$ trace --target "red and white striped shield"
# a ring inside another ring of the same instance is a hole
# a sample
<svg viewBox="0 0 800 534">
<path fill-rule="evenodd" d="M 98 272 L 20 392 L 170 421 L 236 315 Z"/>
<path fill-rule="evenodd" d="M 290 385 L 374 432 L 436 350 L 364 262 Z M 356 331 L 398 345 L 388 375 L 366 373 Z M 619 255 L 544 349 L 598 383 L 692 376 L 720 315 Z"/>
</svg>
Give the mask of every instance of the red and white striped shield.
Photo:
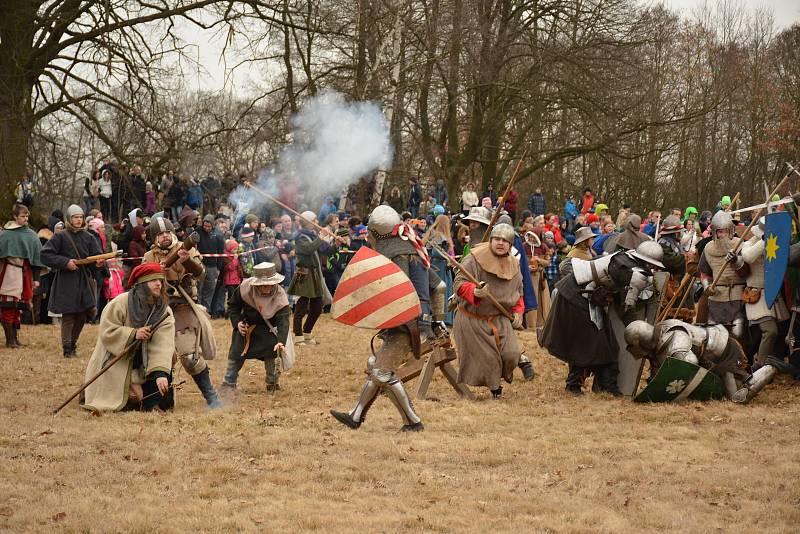
<svg viewBox="0 0 800 534">
<path fill-rule="evenodd" d="M 415 289 L 410 280 L 398 266 L 386 257 L 368 247 L 361 247 L 354 256 L 345 270 L 337 287 L 332 303 L 331 314 L 334 319 L 342 323 L 362 328 L 377 329 L 389 328 L 401 325 L 419 316 L 421 312 L 421 306 Z"/>
</svg>

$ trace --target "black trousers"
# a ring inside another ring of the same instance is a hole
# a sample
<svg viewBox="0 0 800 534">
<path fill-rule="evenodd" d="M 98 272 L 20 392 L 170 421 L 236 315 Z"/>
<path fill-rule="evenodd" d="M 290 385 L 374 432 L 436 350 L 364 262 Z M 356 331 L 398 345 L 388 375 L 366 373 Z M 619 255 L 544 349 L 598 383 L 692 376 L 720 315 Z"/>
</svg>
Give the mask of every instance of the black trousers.
<svg viewBox="0 0 800 534">
<path fill-rule="evenodd" d="M 316 322 L 322 313 L 323 303 L 322 297 L 316 297 L 312 298 L 304 297 L 300 297 L 295 304 L 293 320 L 293 334 L 298 337 L 311 333 Z M 303 317 L 307 315 L 305 322 L 303 324 Z"/>
</svg>

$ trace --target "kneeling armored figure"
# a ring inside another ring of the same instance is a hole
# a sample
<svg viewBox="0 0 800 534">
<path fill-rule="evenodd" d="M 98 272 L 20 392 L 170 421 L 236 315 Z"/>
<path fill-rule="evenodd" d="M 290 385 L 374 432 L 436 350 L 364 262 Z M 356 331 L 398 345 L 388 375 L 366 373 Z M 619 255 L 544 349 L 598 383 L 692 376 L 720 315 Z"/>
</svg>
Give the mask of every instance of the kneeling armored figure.
<svg viewBox="0 0 800 534">
<path fill-rule="evenodd" d="M 726 395 L 734 402 L 742 404 L 750 401 L 771 381 L 777 372 L 777 368 L 772 365 L 764 365 L 748 376 L 742 369 L 739 364 L 746 361 L 746 357 L 740 345 L 723 325 L 697 326 L 678 320 L 667 320 L 653 326 L 644 321 L 638 320 L 629 324 L 624 331 L 628 350 L 636 357 L 649 357 L 661 364 L 669 357 L 689 362 L 702 367 L 722 378 Z M 737 376 L 742 380 L 737 383 Z"/>
</svg>

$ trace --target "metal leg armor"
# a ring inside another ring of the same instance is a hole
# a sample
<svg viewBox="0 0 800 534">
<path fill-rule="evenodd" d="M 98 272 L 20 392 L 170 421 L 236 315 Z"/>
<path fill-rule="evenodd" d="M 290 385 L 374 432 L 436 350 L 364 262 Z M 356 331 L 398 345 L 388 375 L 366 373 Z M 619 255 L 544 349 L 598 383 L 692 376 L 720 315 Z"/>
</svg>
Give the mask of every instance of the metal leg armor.
<svg viewBox="0 0 800 534">
<path fill-rule="evenodd" d="M 333 410 L 330 411 L 331 415 L 340 422 L 353 429 L 359 428 L 364 421 L 367 412 L 371 406 L 378 394 L 380 389 L 380 384 L 371 377 L 365 382 L 358 400 L 356 404 L 349 413 L 341 412 Z"/>
<path fill-rule="evenodd" d="M 410 399 L 401 381 L 397 378 L 393 376 L 391 381 L 382 388 L 401 414 L 405 423 L 401 429 L 403 431 L 419 431 L 424 428 L 420 419 L 414 410 Z"/>
<path fill-rule="evenodd" d="M 769 384 L 777 373 L 777 369 L 770 365 L 765 365 L 752 374 L 744 381 L 743 386 L 730 397 L 733 402 L 743 404 L 748 402 L 754 398 L 767 384 Z"/>
<path fill-rule="evenodd" d="M 533 379 L 535 375 L 533 364 L 529 358 L 525 354 L 521 354 L 519 361 L 518 366 L 522 372 L 524 377 L 527 382 Z"/>
<path fill-rule="evenodd" d="M 747 322 L 744 317 L 738 316 L 733 322 L 731 329 L 731 334 L 736 338 L 740 340 L 744 338 L 747 328 Z"/>
</svg>

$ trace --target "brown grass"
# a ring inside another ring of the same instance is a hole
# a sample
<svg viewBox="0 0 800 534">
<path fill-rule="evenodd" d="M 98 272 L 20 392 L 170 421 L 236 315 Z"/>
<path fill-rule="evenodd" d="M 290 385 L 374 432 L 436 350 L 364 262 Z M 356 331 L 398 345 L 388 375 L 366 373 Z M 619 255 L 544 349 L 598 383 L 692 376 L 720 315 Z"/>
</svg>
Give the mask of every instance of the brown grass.
<svg viewBox="0 0 800 534">
<path fill-rule="evenodd" d="M 79 346 L 80 359 L 62 359 L 56 326 L 25 327 L 20 337 L 30 346 L 18 351 L 0 350 L 0 529 L 7 531 L 122 531 L 139 532 L 305 530 L 386 532 L 405 531 L 629 532 L 640 531 L 730 532 L 744 530 L 764 532 L 795 532 L 800 522 L 798 401 L 800 389 L 780 378 L 749 407 L 719 402 L 645 406 L 594 394 L 574 399 L 563 394 L 564 365 L 536 349 L 532 333 L 521 334 L 539 373 L 534 382 L 514 381 L 500 401 L 489 400 L 484 390 L 478 402 L 461 401 L 439 375 L 429 390 L 438 399 L 416 402 L 427 431 L 412 435 L 399 434 L 400 419 L 388 399 L 378 398 L 364 427 L 356 432 L 344 428 L 328 415 L 329 408 L 349 409 L 360 389 L 370 333 L 344 327 L 324 318 L 317 329 L 321 347 L 300 349 L 298 368 L 282 378 L 283 391 L 273 398 L 264 393 L 264 366 L 250 361 L 243 371 L 235 404 L 219 412 L 208 412 L 196 387 L 188 382 L 178 394 L 178 409 L 167 415 L 127 413 L 94 417 L 72 404 L 54 419 L 49 412 L 81 383 L 97 327 L 87 327 Z M 226 322 L 216 321 L 219 347 L 227 347 L 231 332 Z M 215 385 L 221 381 L 226 355 L 211 363 Z"/>
</svg>

